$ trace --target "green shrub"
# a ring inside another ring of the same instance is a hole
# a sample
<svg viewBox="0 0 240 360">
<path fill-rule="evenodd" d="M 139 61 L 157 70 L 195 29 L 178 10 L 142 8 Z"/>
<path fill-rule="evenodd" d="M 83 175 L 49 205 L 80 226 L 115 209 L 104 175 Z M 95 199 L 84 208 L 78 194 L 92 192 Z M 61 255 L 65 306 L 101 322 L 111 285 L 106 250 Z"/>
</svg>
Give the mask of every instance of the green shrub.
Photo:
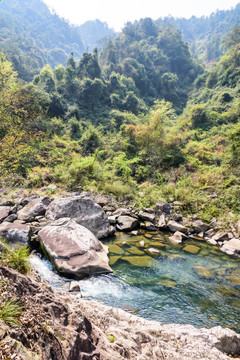
<svg viewBox="0 0 240 360">
<path fill-rule="evenodd" d="M 129 183 L 125 183 L 120 180 L 114 180 L 116 181 L 107 182 L 104 187 L 103 191 L 108 194 L 114 195 L 115 196 L 119 199 L 125 198 L 132 199 L 134 195 L 134 189 Z"/>
<path fill-rule="evenodd" d="M 194 105 L 191 110 L 191 118 L 192 128 L 196 128 L 203 127 L 206 125 L 208 119 L 207 116 L 207 111 L 206 106 L 201 104 L 196 104 L 198 105 Z"/>
<path fill-rule="evenodd" d="M 6 325 L 18 325 L 19 323 L 19 318 L 23 312 L 23 308 L 22 304 L 18 301 L 13 299 L 10 299 L 4 303 L 0 304 L 0 320 L 4 321 Z"/>
<path fill-rule="evenodd" d="M 136 205 L 140 208 L 154 205 L 156 203 L 159 201 L 166 201 L 164 196 L 162 193 L 162 188 L 157 185 L 150 182 L 145 182 L 139 186 L 139 193 L 136 200 L 137 204 Z"/>
<path fill-rule="evenodd" d="M 23 274 L 29 273 L 30 269 L 30 264 L 28 259 L 29 255 L 29 250 L 28 248 L 23 246 L 19 246 L 15 248 L 11 248 L 11 246 L 7 244 L 3 241 L 1 241 L 0 244 L 2 245 L 3 249 L 1 255 L 1 261 L 2 265 L 12 268 Z"/>
<path fill-rule="evenodd" d="M 52 173 L 52 169 L 48 167 L 35 167 L 30 171 L 29 171 L 27 179 L 27 185 L 30 187 L 40 187 L 51 182 L 52 182 L 53 177 Z"/>
</svg>

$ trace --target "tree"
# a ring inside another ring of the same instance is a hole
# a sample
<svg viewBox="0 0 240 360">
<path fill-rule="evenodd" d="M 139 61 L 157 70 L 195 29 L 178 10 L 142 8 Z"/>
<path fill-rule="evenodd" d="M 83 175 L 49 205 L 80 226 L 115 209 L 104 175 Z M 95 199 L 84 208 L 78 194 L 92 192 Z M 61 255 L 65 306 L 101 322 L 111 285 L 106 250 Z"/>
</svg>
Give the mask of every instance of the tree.
<svg viewBox="0 0 240 360">
<path fill-rule="evenodd" d="M 101 76 L 101 71 L 98 60 L 98 54 L 97 49 L 94 49 L 93 54 L 85 53 L 83 55 L 79 62 L 79 63 L 77 67 L 77 75 L 81 80 L 85 77 L 87 77 L 93 80 L 96 78 L 100 78 Z"/>
<path fill-rule="evenodd" d="M 143 124 L 133 125 L 128 125 L 126 131 L 130 133 L 135 136 L 135 140 L 137 145 L 142 152 L 144 156 L 146 164 L 150 164 L 155 168 L 157 168 L 164 164 L 168 162 L 169 158 L 176 155 L 177 151 L 175 142 L 171 139 L 170 143 L 168 140 L 166 134 L 165 128 L 169 126 L 174 121 L 175 113 L 170 102 L 167 102 L 164 100 L 160 101 L 156 101 L 150 112 L 147 122 Z M 171 158 L 171 162 L 174 163 L 174 162 Z"/>
<path fill-rule="evenodd" d="M 231 32 L 230 32 L 224 37 L 223 42 L 223 46 L 228 49 L 229 48 L 236 45 L 240 43 L 240 26 L 234 26 Z"/>
<path fill-rule="evenodd" d="M 47 64 L 47 65 L 43 67 L 39 76 L 39 84 L 41 84 L 46 92 L 48 93 L 52 93 L 54 92 L 56 88 L 54 76 L 54 73 L 51 68 L 49 64 Z"/>
<path fill-rule="evenodd" d="M 17 72 L 14 71 L 11 62 L 7 61 L 5 56 L 3 52 L 0 52 L 0 93 L 4 91 L 5 92 L 9 90 L 12 86 L 16 80 L 17 76 Z"/>
<path fill-rule="evenodd" d="M 207 120 L 208 120 L 207 115 L 206 106 L 203 104 L 196 104 L 191 108 L 191 112 L 190 112 L 192 127 L 195 128 L 200 128 L 206 126 Z"/>
<path fill-rule="evenodd" d="M 1 175 L 10 175 L 14 173 L 25 176 L 29 168 L 30 168 L 35 164 L 37 156 L 36 148 L 33 145 L 41 134 L 37 125 L 43 113 L 41 106 L 41 93 L 33 86 L 21 86 L 14 83 L 11 88 L 6 91 L 0 99 L 0 140 L 0 171 Z"/>
</svg>

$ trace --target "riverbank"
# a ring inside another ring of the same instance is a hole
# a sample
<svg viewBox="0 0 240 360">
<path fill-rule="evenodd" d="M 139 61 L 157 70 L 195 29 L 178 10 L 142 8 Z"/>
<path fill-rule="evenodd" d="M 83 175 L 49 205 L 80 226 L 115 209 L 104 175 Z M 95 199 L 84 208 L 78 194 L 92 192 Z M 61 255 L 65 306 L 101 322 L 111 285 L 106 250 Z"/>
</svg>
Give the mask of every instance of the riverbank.
<svg viewBox="0 0 240 360">
<path fill-rule="evenodd" d="M 240 336 L 231 330 L 218 327 L 210 329 L 198 329 L 188 325 L 166 325 L 153 321 L 148 321 L 120 310 L 92 301 L 83 300 L 79 295 L 54 291 L 33 269 L 30 276 L 19 275 L 16 271 L 4 267 L 0 267 L 1 284 L 5 283 L 5 294 L 20 299 L 24 306 L 24 311 L 18 326 L 8 326 L 1 321 L 0 344 L 0 353 L 3 359 L 30 360 L 48 360 L 52 359 L 63 360 L 121 360 L 125 359 L 146 360 L 188 360 L 192 359 L 221 360 L 228 360 L 240 355 Z"/>
<path fill-rule="evenodd" d="M 3 359 L 9 359 L 14 354 L 16 360 L 28 359 L 87 360 L 111 360 L 134 359 L 138 360 L 181 359 L 215 359 L 221 360 L 229 359 L 233 356 L 240 356 L 240 336 L 231 330 L 218 327 L 207 329 L 198 329 L 189 325 L 164 325 L 158 322 L 146 320 L 117 309 L 92 301 L 81 299 L 80 294 L 53 290 L 33 269 L 30 277 L 21 275 L 12 270 L 0 267 L 2 289 L 1 298 L 13 298 L 22 303 L 24 308 L 24 314 L 18 326 L 11 326 L 1 323 L 0 346 Z M 39 246 L 39 238 L 42 246 L 46 245 L 38 234 L 56 222 L 71 218 L 71 224 L 84 225 L 87 229 L 100 238 L 114 234 L 115 230 L 130 233 L 133 237 L 138 235 L 139 229 L 154 231 L 162 230 L 171 232 L 170 241 L 177 245 L 187 238 L 197 238 L 222 248 L 233 240 L 239 241 L 238 228 L 223 232 L 217 223 L 209 225 L 204 223 L 199 219 L 186 219 L 178 212 L 179 204 L 156 203 L 156 207 L 139 210 L 128 204 L 118 204 L 111 197 L 84 192 L 49 196 L 49 187 L 40 194 L 24 194 L 23 189 L 11 195 L 7 194 L 2 197 L 0 205 L 0 234 L 14 244 L 29 244 L 33 248 Z M 156 248 L 151 248 L 152 256 L 156 256 Z M 238 255 L 238 249 L 234 249 L 230 255 Z M 84 249 L 84 254 L 93 250 L 89 249 Z M 96 269 L 95 265 L 86 269 Z M 57 261 L 63 258 L 56 256 Z M 94 245 L 97 238 L 93 238 Z M 47 252 L 49 247 L 45 246 Z"/>
<path fill-rule="evenodd" d="M 137 234 L 138 229 L 144 229 L 150 231 L 168 231 L 173 233 L 169 240 L 176 244 L 181 244 L 186 238 L 190 238 L 207 242 L 212 245 L 216 246 L 229 255 L 240 256 L 240 220 L 233 222 L 230 228 L 225 227 L 213 218 L 209 224 L 204 222 L 195 216 L 186 218 L 180 213 L 181 203 L 177 202 L 169 203 L 158 202 L 151 208 L 136 209 L 130 202 L 119 203 L 112 197 L 83 191 L 75 193 L 57 193 L 57 188 L 54 186 L 50 186 L 37 193 L 27 193 L 22 189 L 7 195 L 2 194 L 0 200 L 0 235 L 6 236 L 6 235 L 14 232 L 15 240 L 18 233 L 19 235 L 19 241 L 25 243 L 30 239 L 36 239 L 41 229 L 52 221 L 61 218 L 69 218 L 74 219 L 80 224 L 88 228 L 98 239 L 113 235 L 115 231 L 129 232 L 133 234 Z M 76 204 L 77 198 L 90 200 L 84 206 L 84 210 L 78 209 L 76 214 L 76 207 L 81 206 Z M 94 204 L 99 205 L 102 210 L 97 209 Z M 85 213 L 84 217 L 81 211 Z"/>
</svg>

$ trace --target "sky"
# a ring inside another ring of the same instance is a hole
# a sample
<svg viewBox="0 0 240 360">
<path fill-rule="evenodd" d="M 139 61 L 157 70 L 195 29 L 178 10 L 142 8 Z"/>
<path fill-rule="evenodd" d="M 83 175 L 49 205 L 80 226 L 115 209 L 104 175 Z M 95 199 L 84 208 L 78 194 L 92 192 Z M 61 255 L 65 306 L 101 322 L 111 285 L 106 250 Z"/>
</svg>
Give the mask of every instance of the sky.
<svg viewBox="0 0 240 360">
<path fill-rule="evenodd" d="M 45 3 L 55 10 L 57 14 L 66 19 L 73 24 L 80 25 L 89 20 L 93 20 L 98 19 L 104 22 L 107 22 L 109 26 L 119 32 L 123 28 L 125 23 L 129 21 L 139 20 L 140 18 L 149 17 L 155 19 L 166 16 L 171 15 L 175 17 L 183 17 L 188 18 L 194 15 L 198 17 L 205 15 L 209 15 L 217 10 L 229 9 L 235 6 L 240 0 L 116 0 L 48 0 L 44 0 Z"/>
</svg>

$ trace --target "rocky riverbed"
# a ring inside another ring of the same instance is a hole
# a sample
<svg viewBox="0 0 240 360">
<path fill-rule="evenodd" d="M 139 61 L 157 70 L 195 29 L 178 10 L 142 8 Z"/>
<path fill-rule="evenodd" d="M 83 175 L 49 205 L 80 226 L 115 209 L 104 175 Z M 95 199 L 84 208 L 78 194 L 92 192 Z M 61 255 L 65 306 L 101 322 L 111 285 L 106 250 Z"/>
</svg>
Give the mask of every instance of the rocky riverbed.
<svg viewBox="0 0 240 360">
<path fill-rule="evenodd" d="M 0 203 L 0 235 L 6 238 L 11 242 L 23 244 L 32 243 L 37 240 L 61 273 L 66 275 L 78 277 L 91 274 L 111 271 L 106 260 L 107 249 L 97 240 L 113 235 L 116 230 L 137 234 L 138 229 L 145 229 L 150 231 L 167 230 L 171 232 L 170 240 L 174 243 L 179 244 L 187 238 L 200 239 L 220 248 L 220 250 L 230 255 L 240 256 L 239 222 L 224 232 L 214 218 L 210 224 L 205 223 L 200 219 L 186 219 L 178 212 L 180 204 L 176 202 L 171 204 L 159 202 L 155 204 L 154 208 L 145 208 L 140 211 L 130 206 L 121 208 L 110 196 L 94 195 L 88 192 L 72 193 L 57 197 L 35 196 L 23 197 L 20 192 L 10 199 L 5 196 Z M 79 261 L 85 269 L 82 273 L 78 270 L 72 270 Z M 68 234 L 71 227 L 71 236 L 67 239 Z M 147 249 L 154 253 L 155 248 Z M 58 243 L 55 242 L 58 237 Z M 81 243 L 78 242 L 81 237 Z"/>
<path fill-rule="evenodd" d="M 77 294 L 57 292 L 48 285 L 33 271 L 31 277 L 26 277 L 2 266 L 0 270 L 1 280 L 6 288 L 3 294 L 21 300 L 25 308 L 25 314 L 18 329 L 12 328 L 2 323 L 0 335 L 2 358 L 7 359 L 14 355 L 13 359 L 72 359 L 92 360 L 103 359 L 109 360 L 132 359 L 140 360 L 169 359 L 229 359 L 233 356 L 240 356 L 240 336 L 230 330 L 217 327 L 210 329 L 197 329 L 189 325 L 163 325 L 157 322 L 145 320 L 127 313 L 120 309 L 115 309 L 93 301 L 84 300 Z M 99 240 L 114 234 L 115 231 L 128 232 L 137 237 L 140 228 L 150 231 L 166 230 L 170 232 L 170 241 L 177 245 L 190 238 L 208 242 L 230 255 L 240 256 L 239 223 L 223 232 L 214 218 L 209 225 L 199 219 L 185 219 L 179 212 L 179 202 L 170 204 L 159 202 L 152 208 L 145 208 L 140 211 L 130 206 L 117 204 L 111 197 L 93 194 L 86 192 L 74 193 L 53 197 L 31 195 L 27 197 L 20 191 L 10 198 L 4 196 L 0 203 L 0 235 L 13 244 L 30 244 L 32 249 L 40 247 L 52 262 L 60 274 L 79 279 L 89 275 L 111 272 L 107 256 L 107 247 Z M 149 256 L 155 257 L 159 251 L 158 246 L 143 247 Z"/>
</svg>

